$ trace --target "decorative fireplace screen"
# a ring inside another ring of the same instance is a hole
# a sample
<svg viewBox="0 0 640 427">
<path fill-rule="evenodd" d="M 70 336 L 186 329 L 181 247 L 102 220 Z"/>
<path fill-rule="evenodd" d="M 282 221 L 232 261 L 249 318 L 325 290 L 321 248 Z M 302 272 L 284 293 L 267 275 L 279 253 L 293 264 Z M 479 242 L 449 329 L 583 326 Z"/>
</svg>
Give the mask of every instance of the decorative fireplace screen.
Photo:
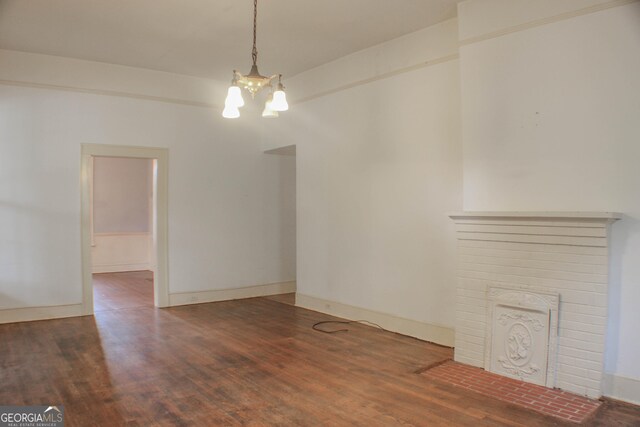
<svg viewBox="0 0 640 427">
<path fill-rule="evenodd" d="M 549 387 L 555 387 L 555 365 L 557 349 L 557 338 L 559 297 L 557 293 L 525 289 L 490 287 L 488 291 L 485 369 L 506 376 Z"/>
</svg>

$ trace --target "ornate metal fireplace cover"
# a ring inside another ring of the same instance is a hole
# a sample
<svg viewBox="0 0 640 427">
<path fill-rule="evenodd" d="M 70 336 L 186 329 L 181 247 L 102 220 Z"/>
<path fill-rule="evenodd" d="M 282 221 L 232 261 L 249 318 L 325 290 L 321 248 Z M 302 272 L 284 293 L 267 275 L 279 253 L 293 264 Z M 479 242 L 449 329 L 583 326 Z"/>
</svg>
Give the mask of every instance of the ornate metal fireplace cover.
<svg viewBox="0 0 640 427">
<path fill-rule="evenodd" d="M 529 382 L 554 388 L 557 344 L 559 294 L 532 288 L 516 288 L 490 287 L 488 291 L 486 344 L 485 349 L 485 370 Z"/>
</svg>

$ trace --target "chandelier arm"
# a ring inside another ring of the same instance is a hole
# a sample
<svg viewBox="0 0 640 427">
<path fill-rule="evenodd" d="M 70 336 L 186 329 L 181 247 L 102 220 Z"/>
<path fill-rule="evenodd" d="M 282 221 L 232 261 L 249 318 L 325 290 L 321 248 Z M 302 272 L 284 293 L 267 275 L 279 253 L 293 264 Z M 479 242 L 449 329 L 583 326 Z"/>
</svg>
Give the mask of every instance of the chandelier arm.
<svg viewBox="0 0 640 427">
<path fill-rule="evenodd" d="M 255 66 L 257 62 L 257 56 L 258 54 L 256 46 L 257 20 L 257 0 L 254 0 L 254 11 L 253 32 L 253 44 L 252 53 L 253 65 Z"/>
</svg>

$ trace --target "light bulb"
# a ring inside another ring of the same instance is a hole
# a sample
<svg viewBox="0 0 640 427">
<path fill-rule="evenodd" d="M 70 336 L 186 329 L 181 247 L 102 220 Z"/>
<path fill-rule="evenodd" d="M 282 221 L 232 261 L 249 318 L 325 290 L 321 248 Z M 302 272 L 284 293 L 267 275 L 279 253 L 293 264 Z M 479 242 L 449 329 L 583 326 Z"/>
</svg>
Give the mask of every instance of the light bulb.
<svg viewBox="0 0 640 427">
<path fill-rule="evenodd" d="M 273 100 L 271 104 L 271 108 L 276 112 L 281 111 L 288 111 L 288 105 L 285 92 L 280 88 L 274 92 L 273 96 Z"/>
<path fill-rule="evenodd" d="M 276 118 L 280 115 L 279 114 L 278 112 L 273 110 L 272 107 L 273 96 L 270 94 L 266 102 L 265 103 L 265 107 L 262 113 L 262 117 L 267 118 Z"/>
<path fill-rule="evenodd" d="M 231 85 L 228 90 L 227 96 L 225 100 L 225 107 L 239 108 L 244 106 L 244 101 L 242 97 L 241 90 L 237 85 Z"/>
<path fill-rule="evenodd" d="M 224 118 L 235 119 L 233 118 L 238 118 L 240 115 L 239 109 L 237 107 L 225 106 L 222 115 Z"/>
</svg>

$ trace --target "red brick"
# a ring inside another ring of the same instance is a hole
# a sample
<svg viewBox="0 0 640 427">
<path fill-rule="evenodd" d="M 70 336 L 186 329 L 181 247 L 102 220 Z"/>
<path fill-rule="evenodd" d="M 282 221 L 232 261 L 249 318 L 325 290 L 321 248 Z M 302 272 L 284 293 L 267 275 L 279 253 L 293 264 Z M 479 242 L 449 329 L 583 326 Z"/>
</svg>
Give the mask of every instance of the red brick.
<svg viewBox="0 0 640 427">
<path fill-rule="evenodd" d="M 581 396 L 555 389 L 551 389 L 490 373 L 478 368 L 464 365 L 454 362 L 450 362 L 428 371 L 425 375 L 430 378 L 434 378 L 455 385 L 507 402 L 531 409 L 543 413 L 574 422 L 581 422 L 602 403 Z"/>
<path fill-rule="evenodd" d="M 572 409 L 579 411 L 584 411 L 586 408 L 583 406 L 579 404 L 572 403 L 567 405 L 567 408 Z"/>
<path fill-rule="evenodd" d="M 572 401 L 571 400 L 564 397 L 556 397 L 554 400 L 555 402 L 559 404 L 566 405 L 572 403 Z"/>
</svg>

